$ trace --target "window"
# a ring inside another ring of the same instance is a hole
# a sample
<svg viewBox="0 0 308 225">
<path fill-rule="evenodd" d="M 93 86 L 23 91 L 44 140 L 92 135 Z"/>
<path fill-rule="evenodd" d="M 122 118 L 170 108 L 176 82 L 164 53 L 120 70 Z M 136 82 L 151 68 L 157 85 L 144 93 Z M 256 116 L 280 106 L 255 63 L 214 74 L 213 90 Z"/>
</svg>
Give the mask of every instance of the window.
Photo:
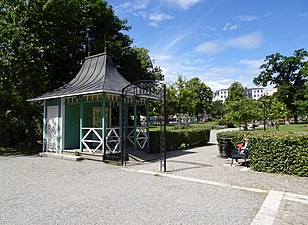
<svg viewBox="0 0 308 225">
<path fill-rule="evenodd" d="M 256 94 L 254 94 L 254 97 L 256 97 Z"/>
</svg>

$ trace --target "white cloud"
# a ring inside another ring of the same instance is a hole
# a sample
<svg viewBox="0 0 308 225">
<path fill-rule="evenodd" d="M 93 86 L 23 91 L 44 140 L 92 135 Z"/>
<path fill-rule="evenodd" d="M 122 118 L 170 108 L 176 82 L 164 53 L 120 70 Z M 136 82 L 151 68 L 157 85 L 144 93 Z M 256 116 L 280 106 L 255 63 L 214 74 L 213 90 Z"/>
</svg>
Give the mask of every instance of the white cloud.
<svg viewBox="0 0 308 225">
<path fill-rule="evenodd" d="M 259 19 L 258 18 L 258 17 L 253 15 L 249 15 L 247 16 L 238 16 L 237 19 L 241 21 L 251 21 Z"/>
<path fill-rule="evenodd" d="M 225 41 L 224 44 L 225 46 L 230 47 L 236 48 L 251 49 L 257 48 L 261 46 L 262 42 L 262 33 L 260 32 L 253 32 L 251 33 L 245 34 L 241 36 L 231 39 Z"/>
<path fill-rule="evenodd" d="M 124 3 L 116 7 L 118 9 L 132 14 L 135 16 L 139 16 L 148 21 L 149 26 L 158 27 L 160 22 L 166 20 L 170 20 L 174 18 L 173 16 L 159 11 L 158 9 L 149 11 L 147 9 L 149 8 L 150 0 L 134 0 L 136 1 L 132 1 Z"/>
<path fill-rule="evenodd" d="M 254 49 L 260 47 L 262 43 L 263 38 L 261 32 L 253 32 L 251 33 L 245 34 L 231 39 L 211 41 L 205 42 L 197 46 L 195 49 L 196 52 L 211 54 L 213 54 L 223 50 L 227 48 L 233 48 L 250 49 Z"/>
<path fill-rule="evenodd" d="M 305 17 L 308 16 L 308 12 L 301 12 L 303 13 L 299 13 L 300 18 L 301 17 Z"/>
<path fill-rule="evenodd" d="M 148 5 L 150 2 L 150 0 L 134 0 L 136 1 L 127 2 L 120 5 L 115 8 L 122 10 L 123 11 L 129 12 L 132 12 L 136 10 L 146 9 Z"/>
<path fill-rule="evenodd" d="M 147 19 L 150 21 L 149 24 L 150 25 L 154 27 L 158 27 L 159 23 L 164 20 L 170 20 L 174 18 L 173 16 L 160 12 L 153 12 L 149 14 L 146 18 Z"/>
<path fill-rule="evenodd" d="M 193 77 L 198 77 L 208 86 L 214 91 L 220 89 L 228 88 L 234 81 L 238 81 L 245 87 L 252 87 L 254 86 L 252 82 L 254 77 L 256 77 L 259 73 L 258 67 L 262 61 L 261 59 L 257 59 L 253 60 L 245 59 L 240 60 L 239 63 L 245 66 L 239 68 L 231 66 L 219 67 L 221 66 L 212 66 L 208 65 L 205 61 L 201 60 L 191 59 L 191 57 L 183 55 L 183 57 L 178 58 L 174 56 L 168 54 L 164 55 L 160 53 L 151 54 L 151 58 L 155 59 L 155 64 L 160 66 L 167 82 L 175 82 L 179 74 L 183 75 L 187 80 L 191 79 Z"/>
<path fill-rule="evenodd" d="M 216 53 L 222 50 L 221 45 L 220 46 L 219 42 L 212 41 L 212 43 L 210 40 L 209 42 L 205 42 L 196 47 L 195 49 L 197 52 L 201 52 L 211 54 Z"/>
<path fill-rule="evenodd" d="M 167 51 L 170 49 L 170 48 L 179 42 L 183 39 L 188 35 L 190 34 L 188 33 L 182 33 L 180 34 L 179 34 L 175 37 L 173 39 L 169 44 L 168 42 L 168 45 L 163 48 L 165 53 Z"/>
<path fill-rule="evenodd" d="M 228 23 L 223 27 L 223 31 L 232 30 L 239 28 L 239 25 L 235 24 Z"/>
<path fill-rule="evenodd" d="M 204 28 L 207 29 L 208 29 L 212 31 L 216 31 L 216 28 L 209 25 L 208 25 Z"/>
<path fill-rule="evenodd" d="M 231 80 L 233 79 L 229 79 L 213 80 L 204 80 L 203 78 L 203 81 L 206 85 L 210 87 L 212 91 L 215 91 L 221 89 L 227 89 L 233 81 Z"/>
<path fill-rule="evenodd" d="M 260 16 L 252 15 L 238 16 L 234 19 L 241 21 L 248 22 L 260 19 L 261 18 L 267 17 L 271 15 L 271 13 L 267 13 L 265 14 Z"/>
<path fill-rule="evenodd" d="M 165 61 L 171 59 L 171 56 L 170 55 L 156 54 L 150 57 L 156 59 L 154 60 Z"/>
<path fill-rule="evenodd" d="M 169 20 L 174 18 L 174 17 L 164 13 L 158 12 L 154 12 L 150 14 L 148 18 L 150 20 L 159 22 L 163 20 Z"/>
<path fill-rule="evenodd" d="M 206 70 L 208 71 L 203 72 L 201 76 L 204 77 L 223 77 L 236 75 L 238 73 L 238 69 L 233 67 L 212 67 L 208 69 Z"/>
<path fill-rule="evenodd" d="M 169 2 L 177 5 L 181 7 L 181 8 L 185 10 L 193 6 L 202 0 L 168 0 Z"/>
<path fill-rule="evenodd" d="M 249 69 L 259 69 L 262 64 L 264 63 L 264 59 L 259 59 L 253 60 L 243 59 L 238 62 L 242 65 L 247 65 Z"/>
</svg>

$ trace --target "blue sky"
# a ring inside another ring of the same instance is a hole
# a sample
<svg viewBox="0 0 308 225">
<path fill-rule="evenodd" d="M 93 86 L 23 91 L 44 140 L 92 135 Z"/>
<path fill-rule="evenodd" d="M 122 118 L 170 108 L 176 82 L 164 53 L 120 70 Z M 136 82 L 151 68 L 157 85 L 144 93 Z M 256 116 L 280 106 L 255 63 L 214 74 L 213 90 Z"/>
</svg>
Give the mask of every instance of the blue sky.
<svg viewBox="0 0 308 225">
<path fill-rule="evenodd" d="M 128 19 L 128 25 L 133 27 L 128 33 L 134 40 L 134 46 L 147 48 L 150 52 L 151 58 L 155 60 L 155 65 L 162 67 L 166 81 L 176 81 L 178 75 L 180 74 L 189 79 L 193 77 L 198 77 L 214 91 L 218 89 L 229 87 L 232 82 L 238 81 L 246 87 L 253 87 L 253 79 L 260 73 L 259 67 L 263 62 L 266 56 L 278 52 L 284 55 L 292 55 L 294 50 L 302 48 L 308 49 L 308 0 L 303 0 L 107 0 L 113 8 L 116 15 L 121 19 Z"/>
</svg>

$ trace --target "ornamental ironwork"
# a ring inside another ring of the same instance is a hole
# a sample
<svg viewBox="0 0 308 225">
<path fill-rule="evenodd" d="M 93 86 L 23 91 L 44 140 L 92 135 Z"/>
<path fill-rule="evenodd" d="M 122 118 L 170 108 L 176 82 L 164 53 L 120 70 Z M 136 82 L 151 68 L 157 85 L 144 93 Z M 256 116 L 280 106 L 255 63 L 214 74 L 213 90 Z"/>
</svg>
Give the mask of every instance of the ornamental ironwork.
<svg viewBox="0 0 308 225">
<path fill-rule="evenodd" d="M 128 102 L 132 101 L 138 101 L 144 99 L 149 99 L 155 101 L 160 101 L 160 106 L 161 112 L 158 119 L 160 127 L 160 170 L 166 172 L 166 124 L 167 120 L 166 113 L 166 89 L 165 84 L 156 81 L 150 80 L 141 80 L 128 85 L 122 89 L 122 138 L 121 159 L 122 165 L 126 165 L 127 153 L 127 137 L 131 137 L 131 134 L 128 134 L 128 123 L 127 119 L 128 109 Z M 139 148 L 144 147 L 145 142 L 141 140 L 141 143 L 138 142 Z M 144 134 L 144 132 L 142 132 L 143 135 L 141 139 L 148 138 Z"/>
</svg>

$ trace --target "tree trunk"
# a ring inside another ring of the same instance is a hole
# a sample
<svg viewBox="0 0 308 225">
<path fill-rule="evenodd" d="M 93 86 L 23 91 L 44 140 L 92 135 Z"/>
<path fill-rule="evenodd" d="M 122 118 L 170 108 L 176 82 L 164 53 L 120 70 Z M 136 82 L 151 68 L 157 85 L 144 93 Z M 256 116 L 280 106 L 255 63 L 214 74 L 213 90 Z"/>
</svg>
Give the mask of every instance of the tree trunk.
<svg viewBox="0 0 308 225">
<path fill-rule="evenodd" d="M 287 116 L 285 116 L 285 124 L 288 125 L 290 124 L 289 117 Z"/>
<path fill-rule="evenodd" d="M 294 115 L 294 123 L 297 124 L 298 124 L 298 115 Z"/>
<path fill-rule="evenodd" d="M 29 106 L 27 102 L 23 102 L 23 111 L 24 119 L 26 127 L 31 144 L 36 144 L 36 141 L 34 128 L 31 122 L 30 117 Z"/>
</svg>

